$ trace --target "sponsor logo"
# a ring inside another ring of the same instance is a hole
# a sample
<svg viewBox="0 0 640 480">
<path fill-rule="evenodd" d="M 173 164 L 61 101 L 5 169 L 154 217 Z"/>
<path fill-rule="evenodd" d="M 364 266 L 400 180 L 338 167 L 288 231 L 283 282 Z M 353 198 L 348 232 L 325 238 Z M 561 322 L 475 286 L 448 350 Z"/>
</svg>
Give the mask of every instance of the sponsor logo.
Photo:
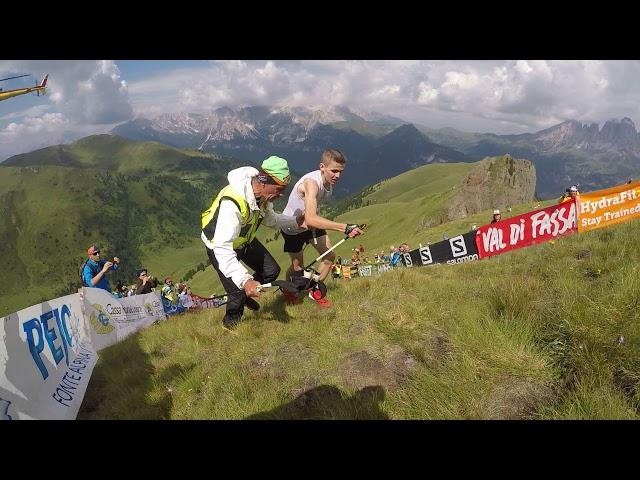
<svg viewBox="0 0 640 480">
<path fill-rule="evenodd" d="M 462 235 L 449 239 L 450 246 L 453 257 L 455 258 L 467 255 L 467 250 L 466 245 L 464 239 Z"/>
<path fill-rule="evenodd" d="M 420 258 L 423 265 L 427 265 L 433 263 L 433 258 L 432 258 L 429 246 L 426 246 L 419 249 Z"/>
<path fill-rule="evenodd" d="M 109 315 L 106 310 L 109 309 L 113 315 L 116 313 L 115 310 L 121 310 L 121 307 L 111 308 L 111 305 L 107 305 L 107 309 L 105 309 L 102 305 L 98 304 L 92 304 L 92 306 L 96 311 L 90 315 L 90 322 L 97 334 L 107 334 L 114 330 L 114 326 L 110 324 L 110 319 Z"/>
<path fill-rule="evenodd" d="M 412 267 L 413 265 L 411 257 L 409 253 L 404 253 L 402 254 L 405 264 L 406 267 Z"/>
<path fill-rule="evenodd" d="M 46 311 L 39 316 L 24 322 L 22 327 L 26 336 L 26 342 L 33 360 L 45 380 L 49 374 L 41 356 L 46 347 L 50 351 L 56 366 L 64 359 L 69 366 L 69 347 L 74 347 L 74 341 L 78 341 L 78 329 L 77 325 L 79 321 L 76 315 L 72 313 L 70 307 L 65 304 L 61 307 Z"/>
<path fill-rule="evenodd" d="M 478 260 L 479 257 L 478 254 L 472 254 L 474 255 L 470 255 L 450 260 L 449 259 L 446 263 L 449 265 L 453 265 L 466 262 Z"/>
</svg>

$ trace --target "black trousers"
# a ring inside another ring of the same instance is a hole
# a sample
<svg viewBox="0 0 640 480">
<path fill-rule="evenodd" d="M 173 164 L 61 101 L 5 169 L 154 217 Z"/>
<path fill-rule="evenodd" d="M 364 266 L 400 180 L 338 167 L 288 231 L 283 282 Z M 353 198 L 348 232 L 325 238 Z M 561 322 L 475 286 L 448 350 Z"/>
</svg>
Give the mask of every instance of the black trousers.
<svg viewBox="0 0 640 480">
<path fill-rule="evenodd" d="M 274 281 L 278 278 L 281 269 L 273 257 L 261 243 L 255 238 L 249 243 L 242 248 L 235 251 L 238 259 L 255 272 L 253 276 L 255 280 L 262 284 Z M 247 298 L 246 293 L 242 290 L 238 292 L 238 288 L 232 280 L 221 273 L 218 262 L 213 251 L 207 247 L 205 247 L 211 263 L 218 274 L 222 284 L 228 295 L 225 318 L 226 322 L 237 321 L 243 316 L 244 306 Z"/>
</svg>

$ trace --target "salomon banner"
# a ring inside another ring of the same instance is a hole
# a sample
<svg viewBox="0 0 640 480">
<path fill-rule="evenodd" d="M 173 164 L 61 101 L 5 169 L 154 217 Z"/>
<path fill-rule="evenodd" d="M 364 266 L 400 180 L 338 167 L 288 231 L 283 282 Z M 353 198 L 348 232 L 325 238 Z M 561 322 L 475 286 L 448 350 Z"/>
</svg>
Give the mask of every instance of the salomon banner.
<svg viewBox="0 0 640 480">
<path fill-rule="evenodd" d="M 421 247 L 413 250 L 407 254 L 403 254 L 402 257 L 405 266 L 421 266 L 439 263 L 444 263 L 450 265 L 477 260 L 479 259 L 475 238 L 477 233 L 473 231 L 434 244 Z"/>
<path fill-rule="evenodd" d="M 578 219 L 578 232 L 584 232 L 612 225 L 640 217 L 640 181 L 628 184 L 622 185 L 579 195 L 578 200 Z"/>
<path fill-rule="evenodd" d="M 85 329 L 80 299 L 77 293 L 45 302 L 22 310 L 0 319 L 0 337 L 4 340 L 0 346 L 0 361 L 2 368 L 0 375 L 0 419 L 75 419 L 83 399 L 97 356 Z"/>
<path fill-rule="evenodd" d="M 155 292 L 123 298 L 117 298 L 105 290 L 98 288 L 82 288 L 85 318 L 87 319 L 87 325 L 93 345 L 97 351 L 120 342 L 136 331 L 155 322 L 166 318 L 159 292 Z"/>
<path fill-rule="evenodd" d="M 480 259 L 542 242 L 576 231 L 576 214 L 577 208 L 574 200 L 521 215 L 480 227 L 477 231 L 476 242 Z"/>
</svg>

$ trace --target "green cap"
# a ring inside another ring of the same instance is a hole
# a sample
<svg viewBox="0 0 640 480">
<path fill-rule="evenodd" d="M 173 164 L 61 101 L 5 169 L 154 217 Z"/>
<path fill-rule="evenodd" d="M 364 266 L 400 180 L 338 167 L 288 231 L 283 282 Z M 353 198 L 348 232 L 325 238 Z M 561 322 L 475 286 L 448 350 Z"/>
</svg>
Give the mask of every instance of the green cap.
<svg viewBox="0 0 640 480">
<path fill-rule="evenodd" d="M 271 156 L 263 161 L 261 166 L 262 170 L 275 180 L 278 185 L 287 185 L 290 181 L 290 174 L 288 165 L 286 160 L 277 156 Z"/>
</svg>

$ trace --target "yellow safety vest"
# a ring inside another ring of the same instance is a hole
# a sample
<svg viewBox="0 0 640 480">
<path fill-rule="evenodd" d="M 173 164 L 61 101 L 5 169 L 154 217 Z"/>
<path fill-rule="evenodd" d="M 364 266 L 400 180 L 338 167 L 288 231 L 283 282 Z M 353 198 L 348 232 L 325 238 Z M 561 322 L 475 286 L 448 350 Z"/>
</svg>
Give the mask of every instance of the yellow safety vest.
<svg viewBox="0 0 640 480">
<path fill-rule="evenodd" d="M 241 230 L 238 238 L 233 241 L 233 248 L 237 249 L 241 248 L 255 237 L 257 229 L 262 221 L 262 216 L 259 211 L 251 211 L 247 201 L 236 191 L 229 185 L 223 188 L 214 200 L 210 207 L 201 214 L 201 220 L 202 230 L 210 241 L 213 241 L 220 205 L 223 199 L 227 199 L 233 201 L 238 208 L 241 214 Z"/>
</svg>

